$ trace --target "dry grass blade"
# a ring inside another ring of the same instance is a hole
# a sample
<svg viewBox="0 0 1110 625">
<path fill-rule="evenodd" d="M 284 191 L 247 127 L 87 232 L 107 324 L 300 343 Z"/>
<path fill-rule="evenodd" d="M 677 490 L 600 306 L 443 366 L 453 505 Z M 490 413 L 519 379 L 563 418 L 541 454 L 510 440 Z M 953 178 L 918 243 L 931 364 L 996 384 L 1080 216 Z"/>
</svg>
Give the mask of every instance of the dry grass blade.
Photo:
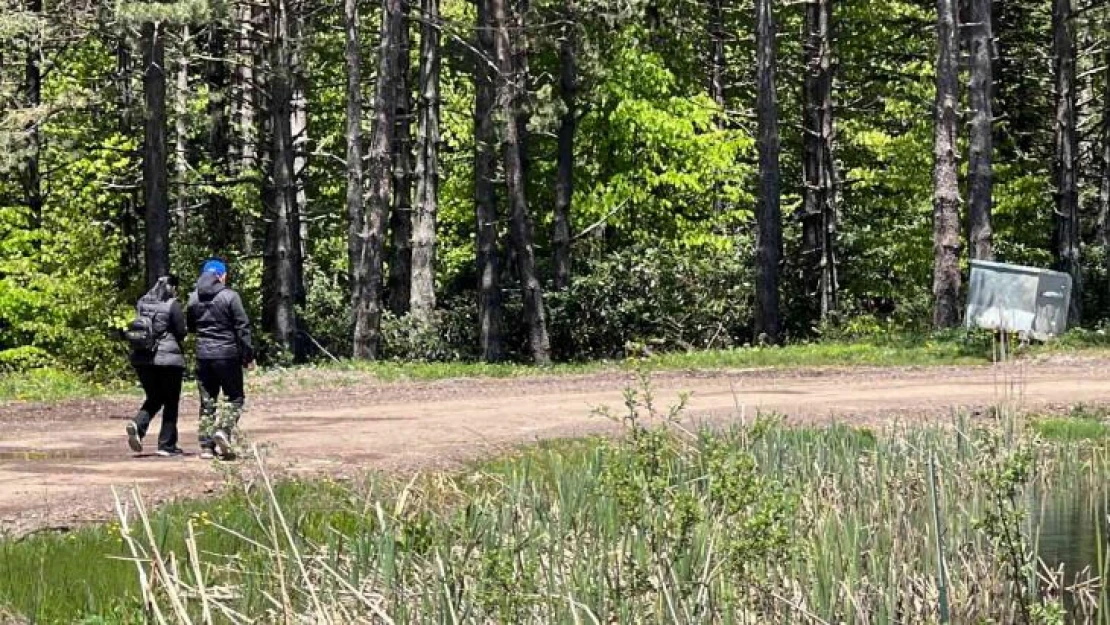
<svg viewBox="0 0 1110 625">
<path fill-rule="evenodd" d="M 209 625 L 213 622 L 207 596 L 207 592 L 200 563 L 193 523 L 191 520 L 187 522 L 187 538 L 186 543 L 196 582 L 196 590 L 201 602 L 202 610 L 202 621 L 205 625 Z"/>
<path fill-rule="evenodd" d="M 174 583 L 177 579 L 176 575 L 171 575 L 161 554 L 150 523 L 149 518 L 138 491 L 133 491 L 132 498 L 135 504 L 147 538 L 151 548 L 153 562 L 163 581 L 163 584 L 177 618 L 187 625 L 192 625 L 192 621 Z"/>
<path fill-rule="evenodd" d="M 317 622 L 327 623 L 331 622 L 330 616 L 324 611 L 313 583 L 307 572 L 296 544 L 295 539 L 282 511 L 271 481 L 258 450 L 257 446 L 253 446 L 254 456 L 265 486 L 270 502 L 280 523 L 294 560 L 298 568 L 313 605 L 313 609 L 318 620 Z"/>
<path fill-rule="evenodd" d="M 148 576 L 143 566 L 145 558 L 141 557 L 139 547 L 131 535 L 131 530 L 128 513 L 125 509 L 116 489 L 112 488 L 115 507 L 120 525 L 120 533 L 123 540 L 131 554 L 136 565 L 141 589 L 143 603 L 146 610 L 154 615 L 157 622 L 161 624 L 167 623 L 159 608 L 153 592 L 152 582 Z"/>
</svg>

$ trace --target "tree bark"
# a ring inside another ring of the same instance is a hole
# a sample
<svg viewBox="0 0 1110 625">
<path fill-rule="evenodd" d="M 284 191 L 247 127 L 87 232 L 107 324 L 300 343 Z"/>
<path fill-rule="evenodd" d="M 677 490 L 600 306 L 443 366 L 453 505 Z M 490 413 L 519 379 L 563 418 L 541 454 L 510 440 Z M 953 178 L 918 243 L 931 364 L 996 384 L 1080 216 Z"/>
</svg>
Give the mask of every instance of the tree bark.
<svg viewBox="0 0 1110 625">
<path fill-rule="evenodd" d="M 499 73 L 497 100 L 504 122 L 502 143 L 506 182 L 511 216 L 510 230 L 521 286 L 524 309 L 533 361 L 538 365 L 550 364 L 550 346 L 547 332 L 542 288 L 536 273 L 532 225 L 529 213 L 525 182 L 525 160 L 521 148 L 520 122 L 527 79 L 521 65 L 521 51 L 524 21 L 524 14 L 507 10 L 505 0 L 491 0 L 493 18 L 496 25 L 495 39 Z"/>
<path fill-rule="evenodd" d="M 368 281 L 363 231 L 366 220 L 363 197 L 363 161 L 361 121 L 362 117 L 361 70 L 362 57 L 359 42 L 359 29 L 358 0 L 344 0 L 344 21 L 346 37 L 345 58 L 347 74 L 346 99 L 346 168 L 347 176 L 346 199 L 348 218 L 348 248 L 352 311 L 356 329 L 354 339 L 356 353 L 359 348 L 359 328 L 366 328 L 368 323 L 366 317 L 369 295 L 364 289 Z"/>
<path fill-rule="evenodd" d="M 1056 188 L 1054 229 L 1055 257 L 1058 270 L 1069 273 L 1073 281 L 1069 311 L 1069 326 L 1079 324 L 1081 317 L 1082 287 L 1078 203 L 1078 145 L 1076 99 L 1076 59 L 1075 28 L 1071 0 L 1053 0 L 1052 7 L 1055 97 L 1054 137 L 1055 151 L 1054 175 Z"/>
<path fill-rule="evenodd" d="M 476 64 L 475 77 L 476 93 L 474 119 L 475 151 L 476 261 L 479 279 L 479 337 L 481 358 L 488 363 L 502 360 L 502 314 L 498 241 L 498 206 L 495 181 L 497 170 L 497 131 L 495 121 L 496 85 L 497 81 L 495 32 L 496 28 L 491 0 L 477 0 L 477 45 L 481 55 Z"/>
<path fill-rule="evenodd" d="M 992 0 L 970 0 L 970 36 L 969 41 L 971 52 L 970 102 L 972 110 L 969 171 L 969 251 L 972 259 L 993 260 L 992 210 L 993 110 L 992 104 L 993 88 L 993 27 Z"/>
<path fill-rule="evenodd" d="M 578 79 L 578 16 L 575 0 L 566 0 L 565 13 L 565 27 L 560 45 L 560 95 L 564 109 L 561 116 L 558 131 L 557 173 L 555 193 L 553 243 L 554 247 L 554 283 L 557 290 L 569 288 L 571 276 L 571 221 L 570 214 L 573 195 L 574 147 L 578 114 L 577 105 Z"/>
<path fill-rule="evenodd" d="M 402 35 L 404 20 L 402 0 L 383 0 L 381 35 L 378 58 L 379 66 L 368 156 L 366 214 L 358 225 L 358 235 L 361 254 L 354 265 L 357 282 L 355 289 L 358 296 L 354 313 L 354 354 L 356 358 L 376 359 L 380 352 L 380 325 L 382 313 L 383 262 L 385 226 L 390 213 L 393 186 L 392 155 L 396 122 L 396 100 L 399 81 L 396 50 Z"/>
<path fill-rule="evenodd" d="M 127 291 L 141 270 L 142 256 L 139 243 L 140 231 L 140 218 L 137 211 L 136 193 L 124 190 L 119 196 L 117 215 L 122 242 L 120 260 L 120 269 L 117 279 L 117 285 L 121 291 Z M 132 79 L 132 53 L 130 43 L 125 34 L 120 34 L 116 47 L 116 73 L 115 77 L 119 111 L 117 128 L 121 137 L 132 137 L 135 131 L 133 114 L 134 98 Z"/>
<path fill-rule="evenodd" d="M 147 288 L 152 287 L 159 277 L 169 273 L 170 265 L 169 245 L 170 225 L 168 205 L 166 137 L 167 133 L 165 55 L 164 31 L 160 25 L 148 22 L 142 26 L 144 69 L 145 126 L 144 135 L 143 170 L 145 213 L 145 262 Z"/>
<path fill-rule="evenodd" d="M 208 177 L 210 188 L 207 192 L 205 221 L 208 238 L 213 252 L 217 255 L 225 256 L 231 254 L 241 238 L 241 223 L 234 213 L 230 199 L 218 183 L 232 178 L 229 154 L 231 147 L 231 132 L 228 102 L 229 76 L 228 52 L 225 31 L 219 23 L 213 22 L 208 26 L 206 44 L 205 79 L 208 89 L 207 115 L 208 119 L 206 142 L 212 170 Z"/>
<path fill-rule="evenodd" d="M 807 270 L 807 294 L 820 303 L 820 320 L 826 321 L 837 306 L 838 291 L 837 260 L 835 252 L 837 223 L 836 192 L 836 173 L 833 153 L 834 131 L 832 86 L 834 71 L 831 40 L 832 0 L 813 0 L 806 5 L 805 15 L 806 39 L 805 43 L 806 67 L 804 90 L 804 168 L 805 182 L 803 226 L 803 253 Z"/>
<path fill-rule="evenodd" d="M 33 240 L 35 249 L 40 249 L 43 234 L 43 204 L 42 177 L 40 164 L 42 145 L 39 123 L 40 113 L 37 109 L 42 105 L 42 41 L 37 37 L 33 37 L 27 47 L 25 63 L 25 106 L 33 111 L 25 128 L 27 146 L 24 159 L 22 177 L 24 194 L 30 217 L 29 227 L 35 232 Z M 28 0 L 27 10 L 36 15 L 43 13 L 42 0 Z"/>
<path fill-rule="evenodd" d="M 1110 166 L 1110 45 L 1104 52 L 1104 90 L 1102 106 L 1102 162 L 1101 183 L 1099 197 L 1099 236 L 1103 251 L 1104 270 L 1108 284 L 1105 288 L 1110 289 L 1110 222 Z M 1110 12 L 1108 12 L 1104 32 L 1110 32 Z"/>
<path fill-rule="evenodd" d="M 439 173 L 438 155 L 440 138 L 440 25 L 439 0 L 421 0 L 421 46 L 419 80 L 420 98 L 418 136 L 418 156 L 416 165 L 417 191 L 413 224 L 411 311 L 414 315 L 425 318 L 436 309 L 435 282 Z"/>
<path fill-rule="evenodd" d="M 938 51 L 936 70 L 936 95 L 934 133 L 934 232 L 933 325 L 937 328 L 955 327 L 959 320 L 959 293 L 961 282 L 959 263 L 960 249 L 959 196 L 957 164 L 958 84 L 958 32 L 956 0 L 937 0 L 938 21 L 937 25 Z"/>
<path fill-rule="evenodd" d="M 303 272 L 304 262 L 308 255 L 309 228 L 308 209 L 308 175 L 309 152 L 307 84 L 304 36 L 304 0 L 286 0 L 291 8 L 290 28 L 292 97 L 290 118 L 293 152 L 294 210 L 293 214 L 294 226 L 292 230 L 297 257 L 295 283 L 298 287 L 294 297 L 297 305 L 304 305 L 307 297 Z M 302 347 L 298 342 L 298 351 Z"/>
<path fill-rule="evenodd" d="M 187 190 L 188 164 L 188 106 L 189 84 L 190 46 L 191 34 L 189 24 L 184 24 L 181 28 L 181 42 L 174 87 L 175 141 L 175 178 L 176 186 L 174 216 L 178 232 L 185 233 L 187 226 L 187 216 L 188 196 Z"/>
<path fill-rule="evenodd" d="M 237 10 L 238 29 L 235 79 L 236 83 L 235 111 L 234 115 L 236 140 L 233 144 L 235 150 L 234 165 L 236 173 L 241 177 L 251 176 L 260 166 L 259 126 L 262 120 L 259 112 L 265 87 L 265 78 L 263 73 L 255 70 L 263 65 L 263 52 L 260 42 L 266 33 L 265 22 L 266 8 L 257 3 L 245 0 L 240 0 Z M 249 255 L 255 253 L 255 223 L 249 214 L 242 214 L 240 226 L 242 232 L 241 241 L 244 253 Z"/>
<path fill-rule="evenodd" d="M 724 0 L 709 0 L 709 23 L 708 27 L 710 42 L 709 61 L 708 92 L 712 100 L 723 110 L 725 103 L 724 77 L 726 60 L 725 51 L 725 39 L 726 35 L 724 17 Z"/>
<path fill-rule="evenodd" d="M 288 0 L 270 0 L 268 102 L 270 154 L 264 192 L 264 207 L 266 218 L 263 277 L 263 328 L 283 350 L 294 353 L 297 341 L 296 297 L 301 288 L 298 284 L 300 258 L 296 244 L 296 195 L 294 171 L 294 151 L 291 121 L 293 91 L 292 86 L 291 16 Z"/>
<path fill-rule="evenodd" d="M 390 271 L 387 291 L 389 295 L 389 308 L 397 316 L 409 313 L 413 275 L 413 207 L 412 202 L 413 168 L 412 139 L 413 107 L 410 79 L 411 73 L 410 53 L 411 43 L 409 24 L 410 7 L 409 0 L 403 0 L 402 7 L 404 23 L 400 30 L 400 42 L 395 49 L 397 78 L 396 92 L 395 135 L 393 147 L 393 203 L 389 225 L 391 234 L 392 250 L 389 266 Z"/>
<path fill-rule="evenodd" d="M 756 0 L 757 96 L 759 170 L 760 182 L 756 219 L 756 303 L 754 332 L 757 342 L 777 343 L 781 337 L 781 320 L 779 287 L 782 256 L 782 221 L 780 201 L 780 145 L 776 77 L 776 29 L 773 10 L 773 0 Z"/>
</svg>

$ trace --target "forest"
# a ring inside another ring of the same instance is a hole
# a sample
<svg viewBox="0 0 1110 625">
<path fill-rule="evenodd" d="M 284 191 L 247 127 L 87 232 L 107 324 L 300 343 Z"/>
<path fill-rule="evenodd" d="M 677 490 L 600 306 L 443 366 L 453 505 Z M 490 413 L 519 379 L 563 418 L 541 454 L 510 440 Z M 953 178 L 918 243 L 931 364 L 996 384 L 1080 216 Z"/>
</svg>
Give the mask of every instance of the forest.
<svg viewBox="0 0 1110 625">
<path fill-rule="evenodd" d="M 116 0 L 0 0 L 0 372 L 55 366 L 109 378 L 126 371 L 126 350 L 118 335 L 148 283 L 171 271 L 190 286 L 205 258 L 224 258 L 262 338 L 264 361 L 277 364 L 328 358 L 551 362 L 616 357 L 647 351 L 710 349 L 813 340 L 835 333 L 904 332 L 959 327 L 970 258 L 1066 270 L 1074 279 L 1072 323 L 1096 328 L 1110 313 L 1110 3 L 1103 0 L 806 0 L 380 0 Z"/>
</svg>

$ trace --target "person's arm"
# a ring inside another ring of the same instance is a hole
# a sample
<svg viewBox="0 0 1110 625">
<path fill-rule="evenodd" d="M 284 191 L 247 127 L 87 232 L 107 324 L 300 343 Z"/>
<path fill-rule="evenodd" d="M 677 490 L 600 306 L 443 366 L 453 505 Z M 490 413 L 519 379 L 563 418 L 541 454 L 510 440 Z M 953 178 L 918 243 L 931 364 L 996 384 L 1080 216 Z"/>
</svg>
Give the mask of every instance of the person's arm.
<svg viewBox="0 0 1110 625">
<path fill-rule="evenodd" d="M 180 345 L 185 339 L 188 331 L 185 317 L 180 302 L 176 299 L 170 304 L 169 323 L 169 329 Z"/>
<path fill-rule="evenodd" d="M 194 296 L 190 294 L 186 310 L 186 325 L 188 333 L 196 333 L 197 329 L 197 320 L 195 310 L 195 303 Z"/>
<path fill-rule="evenodd" d="M 244 364 L 249 364 L 253 362 L 255 356 L 251 337 L 250 322 L 242 303 L 241 298 L 238 293 L 233 292 L 231 300 L 229 301 L 232 320 L 241 352 L 242 360 Z"/>
</svg>

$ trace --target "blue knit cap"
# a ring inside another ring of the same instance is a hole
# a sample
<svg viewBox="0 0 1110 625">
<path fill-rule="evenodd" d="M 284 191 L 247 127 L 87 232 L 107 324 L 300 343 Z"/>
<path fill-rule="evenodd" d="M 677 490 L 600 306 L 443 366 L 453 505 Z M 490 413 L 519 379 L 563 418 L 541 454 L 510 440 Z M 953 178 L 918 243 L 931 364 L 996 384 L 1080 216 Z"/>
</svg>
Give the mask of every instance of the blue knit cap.
<svg viewBox="0 0 1110 625">
<path fill-rule="evenodd" d="M 217 259 L 209 259 L 204 264 L 201 273 L 213 273 L 219 275 L 225 275 L 227 271 L 226 265 L 221 261 Z"/>
</svg>

